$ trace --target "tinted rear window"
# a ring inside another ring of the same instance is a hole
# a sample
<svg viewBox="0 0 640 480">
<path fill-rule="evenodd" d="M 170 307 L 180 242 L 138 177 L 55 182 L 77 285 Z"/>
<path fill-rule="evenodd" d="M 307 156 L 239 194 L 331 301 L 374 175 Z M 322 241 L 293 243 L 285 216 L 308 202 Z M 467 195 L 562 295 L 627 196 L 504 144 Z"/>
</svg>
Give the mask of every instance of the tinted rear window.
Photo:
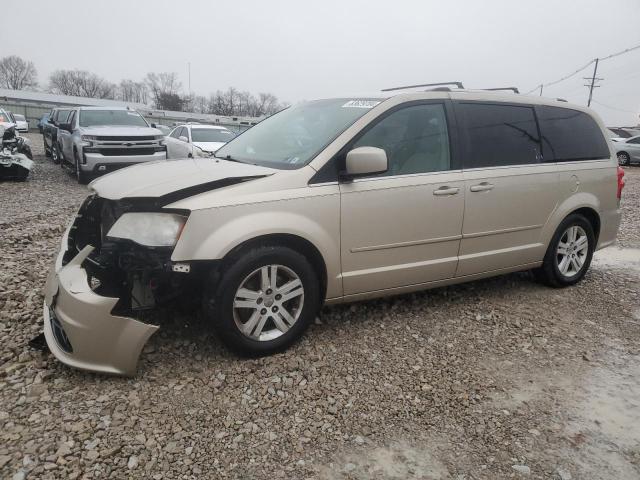
<svg viewBox="0 0 640 480">
<path fill-rule="evenodd" d="M 543 106 L 539 108 L 540 114 L 539 119 L 543 142 L 545 161 L 565 161 L 584 160 L 608 158 L 610 154 L 608 146 L 600 128 L 591 116 L 583 112 L 566 108 Z"/>
<path fill-rule="evenodd" d="M 463 120 L 466 151 L 464 164 L 465 168 L 476 168 L 540 163 L 542 159 L 539 135 L 533 107 L 501 104 L 469 103 L 459 103 L 458 108 Z"/>
</svg>

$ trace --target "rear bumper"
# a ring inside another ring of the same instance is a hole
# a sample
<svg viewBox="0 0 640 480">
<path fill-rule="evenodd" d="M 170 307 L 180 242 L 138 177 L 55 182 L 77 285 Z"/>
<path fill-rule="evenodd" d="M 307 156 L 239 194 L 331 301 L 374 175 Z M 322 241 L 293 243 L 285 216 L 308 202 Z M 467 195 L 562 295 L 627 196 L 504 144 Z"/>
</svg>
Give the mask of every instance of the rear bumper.
<svg viewBox="0 0 640 480">
<path fill-rule="evenodd" d="M 101 173 L 112 171 L 116 169 L 121 168 L 139 163 L 147 162 L 157 160 L 166 160 L 167 156 L 166 151 L 159 151 L 149 155 L 128 155 L 106 156 L 99 153 L 84 153 L 85 162 L 81 164 L 81 168 L 84 172 Z"/>
<path fill-rule="evenodd" d="M 621 212 L 620 208 L 615 208 L 617 209 L 604 212 L 601 212 L 601 229 L 596 250 L 602 249 L 615 243 L 621 221 Z M 624 194 L 623 196 L 623 202 L 624 200 Z"/>
<path fill-rule="evenodd" d="M 49 348 L 56 358 L 67 365 L 81 369 L 99 372 L 131 376 L 135 374 L 138 358 L 145 343 L 158 330 L 157 326 L 145 324 L 132 318 L 118 316 L 110 314 L 119 299 L 99 296 L 91 290 L 82 263 L 94 247 L 87 246 L 66 265 L 62 267 L 62 257 L 66 248 L 67 234 L 62 238 L 62 249 L 47 280 L 43 312 L 45 337 Z"/>
</svg>

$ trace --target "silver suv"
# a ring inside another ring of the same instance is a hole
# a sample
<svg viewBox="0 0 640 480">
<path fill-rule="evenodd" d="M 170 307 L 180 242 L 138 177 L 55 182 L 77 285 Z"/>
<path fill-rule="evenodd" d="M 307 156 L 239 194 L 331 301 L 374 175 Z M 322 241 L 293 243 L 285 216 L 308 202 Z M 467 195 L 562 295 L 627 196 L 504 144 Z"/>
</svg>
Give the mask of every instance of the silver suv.
<svg viewBox="0 0 640 480">
<path fill-rule="evenodd" d="M 167 158 L 166 147 L 162 132 L 150 126 L 138 112 L 127 108 L 99 107 L 80 107 L 71 111 L 65 123 L 58 124 L 58 142 L 61 146 L 60 162 L 63 167 L 69 167 L 75 171 L 79 183 L 85 183 L 92 177 L 134 164 L 155 160 L 163 160 Z"/>
<path fill-rule="evenodd" d="M 133 375 L 142 346 L 160 326 L 141 320 L 143 311 L 194 298 L 200 299 L 206 316 L 228 346 L 245 355 L 263 355 L 283 349 L 299 338 L 322 306 L 420 290 L 530 269 L 542 282 L 559 288 L 580 282 L 588 269 L 594 250 L 613 244 L 619 227 L 622 175 L 600 119 L 590 110 L 567 103 L 535 97 L 466 91 L 434 91 L 379 97 L 328 99 L 299 104 L 268 118 L 219 149 L 213 158 L 195 158 L 135 166 L 94 181 L 89 195 L 62 239 L 62 247 L 47 283 L 44 310 L 45 335 L 51 351 L 63 362 L 78 368 Z"/>
</svg>

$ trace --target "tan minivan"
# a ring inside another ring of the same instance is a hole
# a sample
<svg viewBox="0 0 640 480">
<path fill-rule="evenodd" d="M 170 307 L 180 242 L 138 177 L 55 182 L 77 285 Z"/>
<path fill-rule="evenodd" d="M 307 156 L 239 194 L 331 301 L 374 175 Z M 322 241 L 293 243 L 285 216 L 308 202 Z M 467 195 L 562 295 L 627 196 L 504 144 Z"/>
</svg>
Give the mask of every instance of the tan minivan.
<svg viewBox="0 0 640 480">
<path fill-rule="evenodd" d="M 51 350 L 60 361 L 82 369 L 133 375 L 142 346 L 160 326 L 145 320 L 145 311 L 181 302 L 198 304 L 228 346 L 246 355 L 268 354 L 291 345 L 314 319 L 322 305 L 414 291 L 528 269 L 548 285 L 559 287 L 575 284 L 586 274 L 594 250 L 614 243 L 619 226 L 622 177 L 602 123 L 591 110 L 564 102 L 536 97 L 459 90 L 403 93 L 378 97 L 340 98 L 313 101 L 287 108 L 246 131 L 216 152 L 216 157 L 146 163 L 110 174 L 90 184 L 91 192 L 62 239 L 61 249 L 47 283 L 44 316 L 45 337 Z"/>
</svg>

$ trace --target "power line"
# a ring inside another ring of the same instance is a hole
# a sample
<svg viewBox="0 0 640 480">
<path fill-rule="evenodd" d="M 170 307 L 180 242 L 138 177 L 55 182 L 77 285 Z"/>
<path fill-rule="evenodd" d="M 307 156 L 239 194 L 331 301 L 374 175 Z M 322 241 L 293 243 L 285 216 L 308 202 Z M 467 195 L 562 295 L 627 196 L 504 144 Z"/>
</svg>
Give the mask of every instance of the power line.
<svg viewBox="0 0 640 480">
<path fill-rule="evenodd" d="M 609 109 L 616 110 L 622 112 L 635 114 L 639 112 L 622 109 L 605 104 L 595 100 L 592 100 L 592 102 Z"/>
<path fill-rule="evenodd" d="M 573 72 L 555 81 L 541 84 L 537 86 L 524 94 L 528 94 L 533 92 L 540 88 L 551 86 L 561 82 L 570 78 L 574 76 L 580 72 L 588 67 L 596 61 L 592 59 L 590 62 Z"/>
<path fill-rule="evenodd" d="M 542 94 L 542 89 L 545 87 L 551 86 L 566 80 L 574 76 L 594 63 L 599 62 L 613 58 L 630 52 L 635 50 L 640 49 L 640 44 L 635 46 L 631 47 L 599 59 L 594 59 L 592 60 L 582 67 L 571 73 L 557 80 L 547 83 L 543 83 L 538 85 L 529 91 L 524 94 L 529 94 L 539 89 Z M 597 69 L 597 65 L 595 70 L 594 68 L 594 78 L 595 76 L 595 72 Z M 590 91 L 592 92 L 592 88 Z"/>
</svg>

